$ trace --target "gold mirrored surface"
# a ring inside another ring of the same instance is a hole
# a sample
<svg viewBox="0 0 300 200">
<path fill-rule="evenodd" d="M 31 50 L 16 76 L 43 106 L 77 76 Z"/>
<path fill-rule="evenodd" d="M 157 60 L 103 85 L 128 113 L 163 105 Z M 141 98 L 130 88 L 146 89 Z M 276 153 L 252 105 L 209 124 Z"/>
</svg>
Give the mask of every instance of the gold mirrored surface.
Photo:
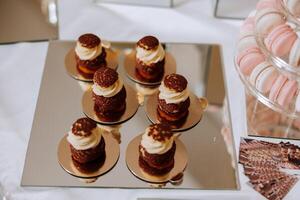
<svg viewBox="0 0 300 200">
<path fill-rule="evenodd" d="M 56 0 L 0 0 L 0 25 L 1 29 L 0 34 L 0 43 L 6 43 L 28 41 L 36 41 L 56 39 L 58 38 L 58 5 Z"/>
<path fill-rule="evenodd" d="M 66 54 L 65 59 L 65 67 L 68 74 L 72 77 L 77 80 L 88 82 L 92 82 L 93 80 L 92 78 L 90 79 L 84 77 L 78 72 L 77 67 L 75 56 L 75 52 L 74 47 L 70 49 L 70 51 Z M 107 49 L 107 47 L 105 50 L 107 54 L 106 56 L 107 66 L 111 68 L 116 70 L 118 66 L 118 56 L 116 52 L 111 49 Z"/>
<path fill-rule="evenodd" d="M 136 92 L 135 91 L 131 86 L 124 84 L 126 91 L 126 108 L 124 114 L 116 121 L 110 121 L 112 122 L 107 121 L 103 121 L 97 117 L 97 116 L 94 109 L 94 102 L 92 98 L 92 91 L 91 89 L 86 91 L 83 95 L 82 100 L 82 109 L 84 114 L 89 118 L 93 120 L 98 123 L 103 124 L 110 125 L 123 123 L 133 117 L 134 115 L 137 111 L 139 107 L 139 105 Z"/>
<path fill-rule="evenodd" d="M 188 116 L 183 121 L 178 124 L 178 122 L 175 124 L 170 124 L 172 128 L 172 130 L 176 132 L 180 132 L 185 131 L 192 128 L 197 125 L 200 121 L 201 120 L 203 111 L 201 105 L 200 100 L 192 93 L 190 93 L 190 104 Z M 156 92 L 156 94 L 149 96 L 146 103 L 145 107 L 146 113 L 149 119 L 152 123 L 161 123 L 159 119 L 157 111 L 158 103 L 158 95 Z"/>
<path fill-rule="evenodd" d="M 155 82 L 146 82 L 141 80 L 137 77 L 135 65 L 136 65 L 136 51 L 134 50 L 127 54 L 125 55 L 124 66 L 124 68 L 128 77 L 133 81 L 140 84 L 144 85 L 155 86 L 153 85 L 158 85 L 160 84 L 162 80 Z M 173 56 L 168 52 L 166 52 L 165 62 L 164 69 L 164 76 L 169 74 L 176 73 L 176 62 Z"/>
<path fill-rule="evenodd" d="M 81 178 L 96 178 L 108 172 L 114 167 L 117 162 L 119 157 L 120 151 L 119 145 L 117 140 L 113 138 L 113 136 L 108 133 L 106 133 L 102 134 L 105 142 L 105 160 L 101 166 L 99 168 L 89 172 L 88 173 L 84 171 L 80 170 L 74 165 L 72 160 L 70 146 L 67 140 L 67 135 L 64 136 L 61 140 L 58 146 L 57 153 L 58 162 L 65 171 L 70 174 L 76 177 Z"/>
<path fill-rule="evenodd" d="M 167 174 L 163 176 L 158 177 L 156 176 L 152 176 L 148 174 L 141 169 L 139 165 L 139 146 L 142 136 L 143 135 L 140 135 L 136 137 L 128 144 L 126 151 L 126 163 L 129 170 L 138 178 L 147 182 L 152 183 L 163 183 L 167 182 L 171 180 L 179 174 L 184 173 L 184 171 L 187 165 L 188 161 L 188 155 L 186 149 L 184 145 L 178 138 L 175 140 L 176 146 L 176 151 L 174 157 L 174 166 L 172 170 Z"/>
<path fill-rule="evenodd" d="M 84 93 L 79 84 L 67 74 L 64 65 L 65 56 L 76 42 L 54 41 L 49 43 L 48 51 L 36 109 L 26 156 L 21 186 L 44 186 L 91 187 L 130 188 L 150 188 L 149 184 L 136 178 L 127 168 L 125 160 L 126 149 L 130 141 L 145 130 L 150 123 L 143 108 L 141 106 L 131 120 L 121 125 L 120 132 L 121 139 L 119 160 L 113 169 L 92 183 L 86 184 L 62 170 L 57 160 L 57 150 L 60 140 L 69 130 L 73 122 L 84 115 L 82 111 L 81 100 Z M 189 159 L 182 183 L 178 185 L 167 184 L 164 188 L 188 189 L 227 189 L 231 190 L 239 188 L 236 169 L 236 161 L 231 159 L 229 152 L 234 152 L 231 146 L 225 145 L 232 143 L 232 136 L 230 131 L 226 133 L 226 140 L 223 139 L 222 132 L 224 126 L 229 126 L 226 130 L 231 130 L 230 125 L 230 119 L 227 115 L 223 115 L 223 107 L 219 104 L 211 104 L 214 93 L 218 94 L 224 92 L 222 70 L 222 65 L 216 66 L 219 70 L 211 70 L 211 59 L 221 59 L 220 47 L 216 45 L 196 44 L 177 44 L 168 43 L 165 48 L 176 58 L 177 71 L 188 78 L 190 89 L 198 96 L 205 96 L 210 104 L 208 105 L 200 123 L 193 128 L 181 134 L 180 139 L 186 147 Z M 119 63 L 123 63 L 125 55 L 123 52 L 133 47 L 133 43 L 112 43 L 112 47 L 120 51 Z M 125 83 L 134 86 L 133 82 L 127 78 L 123 66 L 119 66 L 118 71 Z M 217 87 L 210 87 L 210 80 L 218 81 Z M 220 79 L 209 79 L 210 75 L 215 77 L 217 73 L 221 74 Z M 218 102 L 223 102 L 224 96 L 219 95 Z M 207 89 L 213 90 L 206 97 Z M 229 108 L 225 105 L 225 109 Z"/>
</svg>

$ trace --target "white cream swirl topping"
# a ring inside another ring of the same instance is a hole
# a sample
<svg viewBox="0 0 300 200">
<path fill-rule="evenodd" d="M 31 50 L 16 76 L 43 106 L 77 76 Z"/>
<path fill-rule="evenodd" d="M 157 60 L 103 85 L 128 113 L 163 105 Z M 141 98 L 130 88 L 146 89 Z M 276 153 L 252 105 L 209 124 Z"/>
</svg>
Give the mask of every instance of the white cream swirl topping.
<svg viewBox="0 0 300 200">
<path fill-rule="evenodd" d="M 103 96 L 109 98 L 107 97 L 112 97 L 116 95 L 116 94 L 120 92 L 123 87 L 123 82 L 119 77 L 118 80 L 112 85 L 108 87 L 102 87 L 100 86 L 96 83 L 93 84 L 92 88 L 94 93 L 99 96 Z"/>
<path fill-rule="evenodd" d="M 136 52 L 137 50 L 136 57 L 136 58 L 141 61 L 147 65 L 161 61 L 165 58 L 165 52 L 161 44 L 159 44 L 159 45 L 156 49 L 152 50 L 147 50 L 138 46 L 137 45 Z"/>
<path fill-rule="evenodd" d="M 82 46 L 80 42 L 77 42 L 75 49 L 75 52 L 78 57 L 82 60 L 92 60 L 94 59 L 102 53 L 102 47 L 101 43 L 97 46 L 93 48 L 87 48 L 83 46 Z"/>
<path fill-rule="evenodd" d="M 165 100 L 167 104 L 174 103 L 179 103 L 185 101 L 189 96 L 189 92 L 188 88 L 187 88 L 181 92 L 177 92 L 174 90 L 167 88 L 163 82 L 162 82 L 159 88 L 160 93 L 159 94 L 159 99 L 161 99 Z"/>
<path fill-rule="evenodd" d="M 74 135 L 70 130 L 68 133 L 67 139 L 70 144 L 77 150 L 84 150 L 96 147 L 99 143 L 101 139 L 102 135 L 101 130 L 96 127 L 96 128 L 93 129 L 91 135 L 87 136 L 82 136 Z"/>
<path fill-rule="evenodd" d="M 144 147 L 147 152 L 151 154 L 163 154 L 167 152 L 167 151 L 171 149 L 174 141 L 174 136 L 173 136 L 169 138 L 165 138 L 165 140 L 161 141 L 154 140 L 152 136 L 148 134 L 150 130 L 150 128 L 148 127 L 142 137 L 141 143 L 142 147 Z"/>
</svg>

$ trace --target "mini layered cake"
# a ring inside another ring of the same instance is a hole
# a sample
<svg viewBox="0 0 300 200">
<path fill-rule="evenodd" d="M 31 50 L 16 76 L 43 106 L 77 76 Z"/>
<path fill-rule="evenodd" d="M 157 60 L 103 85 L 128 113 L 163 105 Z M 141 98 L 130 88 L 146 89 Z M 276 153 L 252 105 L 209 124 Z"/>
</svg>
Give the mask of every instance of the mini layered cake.
<svg viewBox="0 0 300 200">
<path fill-rule="evenodd" d="M 187 117 L 188 113 L 188 109 L 190 105 L 189 91 L 187 87 L 188 82 L 182 75 L 176 74 L 170 74 L 165 77 L 159 88 L 158 103 L 158 108 L 157 108 L 159 120 L 163 122 L 179 122 L 183 120 Z"/>
<path fill-rule="evenodd" d="M 164 72 L 165 57 L 165 53 L 164 49 L 157 38 L 152 36 L 145 36 L 137 42 L 136 53 L 136 71 L 137 77 L 143 81 L 150 82 L 156 82 L 161 80 L 163 76 Z"/>
<path fill-rule="evenodd" d="M 165 175 L 173 169 L 174 165 L 174 157 L 176 149 L 176 145 L 174 141 L 174 136 L 169 127 L 165 125 L 161 124 L 153 124 L 148 127 L 142 137 L 141 142 L 139 146 L 139 165 L 144 173 L 154 176 L 161 176 Z"/>
<path fill-rule="evenodd" d="M 126 107 L 126 91 L 122 80 L 116 71 L 110 68 L 106 67 L 102 67 L 94 73 L 94 83 L 92 87 L 94 104 L 94 109 L 99 119 L 103 121 L 115 121 L 119 119 L 125 111 Z"/>
<path fill-rule="evenodd" d="M 67 140 L 69 142 L 72 156 L 73 164 L 78 168 L 84 171 L 90 171 L 99 168 L 103 163 L 105 159 L 105 142 L 102 136 L 100 129 L 98 129 L 96 123 L 91 120 L 87 118 L 80 118 L 72 125 L 71 129 L 68 133 Z"/>
<path fill-rule="evenodd" d="M 101 67 L 106 66 L 106 52 L 104 47 L 102 47 L 100 38 L 93 34 L 88 33 L 88 34 L 81 35 L 78 39 L 75 49 L 75 56 L 77 64 L 77 69 L 82 76 L 89 79 L 93 78 L 95 71 Z"/>
</svg>

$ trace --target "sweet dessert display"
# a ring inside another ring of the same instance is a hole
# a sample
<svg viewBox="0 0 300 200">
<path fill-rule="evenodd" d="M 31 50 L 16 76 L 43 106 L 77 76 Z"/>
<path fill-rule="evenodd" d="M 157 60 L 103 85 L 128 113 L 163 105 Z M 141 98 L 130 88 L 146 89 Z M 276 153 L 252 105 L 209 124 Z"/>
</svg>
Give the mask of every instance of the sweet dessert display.
<svg viewBox="0 0 300 200">
<path fill-rule="evenodd" d="M 169 122 L 174 123 L 184 120 L 187 116 L 189 112 L 190 100 L 189 95 L 189 91 L 187 87 L 188 83 L 185 77 L 179 74 L 170 74 L 165 77 L 159 88 L 158 101 L 158 105 L 157 109 L 159 118 L 159 120 L 163 122 L 165 121 Z"/>
<path fill-rule="evenodd" d="M 124 122 L 131 118 L 136 112 L 139 106 L 137 98 L 136 93 L 129 85 L 125 85 L 122 79 L 116 71 L 110 68 L 106 67 L 102 67 L 96 71 L 93 79 L 94 83 L 91 90 L 86 91 L 83 96 L 82 102 L 83 110 L 87 117 L 99 123 L 108 125 L 119 124 Z"/>
<path fill-rule="evenodd" d="M 283 0 L 260 0 L 257 5 L 255 11 L 251 13 L 242 26 L 240 30 L 240 38 L 238 42 L 235 62 L 238 73 L 246 88 L 246 93 L 248 134 L 260 136 L 299 139 L 295 134 L 300 132 L 296 128 L 300 116 L 298 104 L 299 86 L 298 82 L 300 75 L 297 70 L 299 63 L 300 50 L 298 47 L 299 33 L 298 35 L 299 19 L 295 21 L 287 10 L 291 2 Z M 244 173 L 249 179 L 249 184 L 258 192 L 268 199 L 283 199 L 296 183 L 299 180 L 297 176 L 288 173 L 287 169 L 300 169 L 299 160 L 300 147 L 291 144 L 282 142 L 278 144 L 268 142 L 249 139 L 241 139 L 240 147 L 239 162 L 244 168 Z M 292 6 L 300 5 L 300 0 Z"/>
<path fill-rule="evenodd" d="M 129 53 L 125 58 L 124 66 L 128 76 L 131 80 L 144 86 L 153 85 L 159 85 L 163 78 L 165 74 L 175 73 L 176 69 L 176 64 L 174 59 L 171 54 L 166 51 L 163 46 L 156 37 L 152 36 L 145 36 L 139 40 L 136 44 L 136 48 Z"/>
<path fill-rule="evenodd" d="M 142 137 L 141 142 L 139 146 L 139 163 L 141 170 L 147 174 L 155 176 L 163 176 L 170 172 L 174 166 L 174 157 L 176 149 L 176 145 L 174 141 L 174 135 L 171 131 L 170 127 L 162 124 L 153 124 L 148 127 Z"/>
<path fill-rule="evenodd" d="M 58 159 L 61 166 L 70 174 L 79 178 L 83 178 L 86 183 L 94 182 L 96 178 L 113 168 L 118 159 L 119 155 L 119 147 L 118 143 L 111 135 L 104 133 L 102 129 L 100 129 L 94 121 L 88 118 L 84 117 L 76 120 L 72 125 L 67 135 L 63 137 L 59 144 L 58 151 Z"/>
<path fill-rule="evenodd" d="M 257 4 L 255 11 L 251 13 L 242 26 L 240 30 L 240 35 L 237 47 L 235 62 L 237 69 L 242 80 L 252 94 L 256 96 L 262 102 L 276 110 L 286 114 L 292 117 L 300 117 L 300 109 L 297 97 L 299 93 L 299 85 L 297 81 L 300 76 L 300 72 L 297 68 L 300 63 L 299 35 L 297 32 L 299 25 L 295 20 L 291 20 L 291 13 L 297 14 L 297 7 L 300 3 L 299 1 L 279 0 L 260 0 Z"/>
<path fill-rule="evenodd" d="M 65 65 L 68 73 L 75 79 L 88 82 L 92 82 L 94 74 L 99 68 L 104 67 L 109 67 L 116 70 L 118 64 L 116 51 L 115 53 L 106 42 L 101 40 L 97 35 L 91 33 L 87 33 L 82 35 L 77 39 L 76 44 L 74 49 L 71 49 L 65 58 Z"/>
<path fill-rule="evenodd" d="M 244 174 L 249 178 L 249 184 L 257 191 L 261 194 L 268 199 L 283 199 L 298 181 L 298 177 L 295 175 L 286 173 L 283 169 L 300 169 L 300 149 L 299 147 L 288 142 L 287 143 L 281 142 L 279 144 L 256 140 L 242 138 L 240 145 L 239 159 L 239 163 L 243 165 L 244 170 Z"/>
<path fill-rule="evenodd" d="M 126 151 L 126 162 L 129 169 L 135 176 L 150 183 L 164 183 L 174 181 L 175 182 L 179 180 L 179 173 L 183 179 L 183 173 L 186 167 L 187 163 L 187 153 L 185 148 L 183 144 L 176 136 L 171 130 L 171 127 L 165 124 L 152 124 L 146 128 L 144 133 L 134 138 L 129 144 Z"/>
<path fill-rule="evenodd" d="M 95 81 L 92 87 L 93 99 L 95 103 L 94 105 L 94 109 L 98 117 L 103 121 L 114 121 L 120 118 L 123 114 L 126 108 L 126 90 L 124 86 L 123 82 L 116 71 L 107 67 L 103 67 L 95 72 L 93 80 Z"/>
</svg>

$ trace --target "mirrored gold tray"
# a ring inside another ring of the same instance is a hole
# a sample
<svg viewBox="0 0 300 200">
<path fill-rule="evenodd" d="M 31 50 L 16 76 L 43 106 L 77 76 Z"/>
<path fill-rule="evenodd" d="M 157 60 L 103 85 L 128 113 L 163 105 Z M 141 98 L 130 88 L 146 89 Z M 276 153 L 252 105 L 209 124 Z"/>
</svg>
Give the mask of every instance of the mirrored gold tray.
<svg viewBox="0 0 300 200">
<path fill-rule="evenodd" d="M 112 170 L 100 177 L 94 183 L 86 183 L 71 175 L 62 169 L 58 162 L 57 155 L 57 149 L 60 141 L 67 132 L 72 124 L 76 119 L 84 116 L 81 105 L 81 101 L 83 93 L 82 84 L 69 76 L 66 71 L 64 65 L 65 54 L 75 45 L 75 41 L 54 41 L 49 43 L 48 51 L 31 133 L 21 184 L 23 186 L 42 186 L 91 187 L 126 188 L 150 188 L 154 186 L 137 178 L 128 170 L 125 160 L 127 146 L 131 140 L 144 131 L 150 122 L 146 115 L 144 106 L 140 106 L 134 117 L 122 125 L 120 130 L 121 134 L 120 153 L 119 160 Z M 226 148 L 226 143 L 232 143 L 230 131 L 224 140 L 221 131 L 226 127 L 231 130 L 229 116 L 223 114 L 223 109 L 229 109 L 223 106 L 225 95 L 224 77 L 222 72 L 221 51 L 219 45 L 195 44 L 186 44 L 166 43 L 166 50 L 174 56 L 177 66 L 177 72 L 182 74 L 188 79 L 190 89 L 199 97 L 207 98 L 209 105 L 204 113 L 200 122 L 192 129 L 181 133 L 180 139 L 186 148 L 188 156 L 188 163 L 181 183 L 174 184 L 168 183 L 160 188 L 193 189 L 238 189 L 238 181 L 236 167 L 236 161 L 231 159 L 229 152 L 234 152 L 231 147 Z M 123 65 L 125 53 L 131 51 L 134 43 L 113 42 L 112 47 L 119 53 L 119 64 L 118 71 L 126 83 L 135 88 L 134 83 L 128 79 L 124 71 Z"/>
</svg>

